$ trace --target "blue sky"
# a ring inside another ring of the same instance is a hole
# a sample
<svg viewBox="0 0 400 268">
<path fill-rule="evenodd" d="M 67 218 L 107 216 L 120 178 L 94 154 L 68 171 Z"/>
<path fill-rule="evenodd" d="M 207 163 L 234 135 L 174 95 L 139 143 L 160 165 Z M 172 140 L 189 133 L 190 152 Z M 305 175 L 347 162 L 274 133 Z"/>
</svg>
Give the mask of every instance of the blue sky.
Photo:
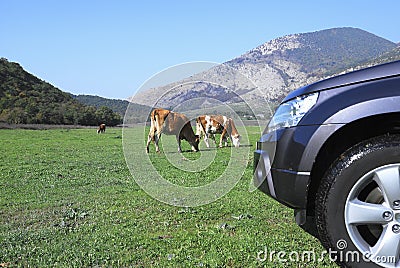
<svg viewBox="0 0 400 268">
<path fill-rule="evenodd" d="M 220 63 L 232 59 L 265 42 L 284 35 L 316 31 L 329 28 L 350 26 L 365 30 L 394 42 L 400 42 L 400 18 L 398 14 L 400 7 L 400 1 L 396 0 L 298 1 L 251 1 L 208 1 L 125 1 L 45 0 L 0 0 L 0 32 L 2 37 L 0 44 L 0 56 L 19 63 L 30 72 L 64 91 L 76 94 L 89 94 L 112 98 L 124 99 L 132 95 L 151 76 L 164 69 L 177 64 L 195 61 L 207 61 Z"/>
</svg>

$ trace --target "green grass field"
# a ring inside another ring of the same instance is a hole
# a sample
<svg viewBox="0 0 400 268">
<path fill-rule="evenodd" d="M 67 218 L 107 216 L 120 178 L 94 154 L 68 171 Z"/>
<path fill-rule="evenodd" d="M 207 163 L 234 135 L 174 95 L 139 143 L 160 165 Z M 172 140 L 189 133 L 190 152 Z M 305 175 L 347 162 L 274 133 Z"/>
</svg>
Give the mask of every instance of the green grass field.
<svg viewBox="0 0 400 268">
<path fill-rule="evenodd" d="M 243 176 L 232 190 L 226 195 L 212 203 L 196 207 L 177 207 L 160 202 L 146 194 L 133 179 L 125 161 L 122 144 L 122 129 L 110 127 L 105 134 L 98 135 L 94 129 L 11 130 L 0 130 L 1 161 L 0 172 L 0 267 L 49 267 L 263 267 L 336 267 L 327 257 L 322 262 L 312 261 L 290 261 L 289 256 L 285 255 L 286 262 L 280 262 L 276 254 L 269 258 L 271 251 L 299 252 L 314 251 L 318 257 L 323 250 L 318 241 L 305 233 L 294 223 L 293 212 L 258 191 L 250 192 L 249 187 L 252 176 L 252 152 L 259 133 L 255 127 L 247 127 L 250 143 L 241 148 L 232 148 L 239 150 L 249 149 L 250 155 Z M 201 185 L 210 181 L 223 172 L 224 165 L 229 162 L 231 148 L 213 149 L 208 151 L 215 154 L 215 162 L 205 170 L 197 173 L 180 172 L 169 164 L 164 153 L 156 154 L 152 145 L 149 156 L 156 169 L 174 183 L 189 186 Z M 184 158 L 191 160 L 199 158 L 200 153 L 184 152 Z M 267 250 L 268 259 L 257 261 L 258 252 Z M 136 146 L 143 146 L 143 155 L 137 159 L 137 166 L 145 156 L 144 141 L 138 141 Z M 188 144 L 183 140 L 184 150 L 189 150 Z M 291 260 L 295 259 L 297 255 L 291 254 Z"/>
</svg>

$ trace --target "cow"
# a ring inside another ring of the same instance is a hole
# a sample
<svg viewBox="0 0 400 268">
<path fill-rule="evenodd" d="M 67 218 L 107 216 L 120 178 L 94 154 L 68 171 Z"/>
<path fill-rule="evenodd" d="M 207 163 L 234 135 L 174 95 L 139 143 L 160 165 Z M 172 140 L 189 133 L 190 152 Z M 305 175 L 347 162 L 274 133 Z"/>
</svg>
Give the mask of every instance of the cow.
<svg viewBox="0 0 400 268">
<path fill-rule="evenodd" d="M 240 136 L 238 132 L 232 119 L 222 115 L 201 115 L 196 118 L 196 134 L 200 137 L 204 135 L 204 141 L 209 149 L 209 144 L 208 140 L 210 136 L 215 142 L 215 134 L 221 134 L 220 142 L 219 143 L 219 147 L 222 147 L 223 140 L 227 147 L 227 134 L 231 138 L 232 142 L 235 147 L 240 147 Z"/>
<path fill-rule="evenodd" d="M 154 141 L 156 149 L 156 152 L 160 152 L 158 144 L 160 138 L 162 133 L 164 133 L 167 135 L 175 135 L 178 145 L 178 152 L 182 152 L 181 147 L 181 140 L 186 140 L 192 146 L 192 150 L 196 152 L 199 151 L 198 145 L 200 140 L 199 136 L 195 135 L 189 120 L 185 115 L 167 110 L 158 108 L 153 110 L 150 115 L 151 123 L 146 149 L 147 154 L 149 151 L 149 145 L 151 141 Z"/>
<path fill-rule="evenodd" d="M 100 124 L 97 131 L 98 135 L 100 133 L 104 133 L 106 129 L 106 125 L 104 124 Z"/>
</svg>

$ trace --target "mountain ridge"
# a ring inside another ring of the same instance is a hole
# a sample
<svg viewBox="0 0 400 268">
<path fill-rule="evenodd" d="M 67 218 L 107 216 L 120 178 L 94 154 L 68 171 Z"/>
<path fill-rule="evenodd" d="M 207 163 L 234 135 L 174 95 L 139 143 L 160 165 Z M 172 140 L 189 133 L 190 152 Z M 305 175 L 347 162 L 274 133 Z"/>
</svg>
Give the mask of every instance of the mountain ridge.
<svg viewBox="0 0 400 268">
<path fill-rule="evenodd" d="M 261 45 L 240 56 L 239 58 L 248 57 L 256 57 L 260 55 L 273 55 L 277 54 L 281 57 L 292 60 L 300 64 L 307 62 L 306 71 L 311 72 L 323 68 L 343 69 L 349 63 L 353 65 L 362 62 L 366 59 L 379 56 L 384 51 L 392 49 L 397 45 L 395 43 L 368 32 L 361 29 L 350 27 L 341 27 L 305 33 L 299 33 L 276 38 Z M 360 43 L 366 46 L 362 49 L 359 47 Z M 264 56 L 263 60 L 269 59 Z"/>
<path fill-rule="evenodd" d="M 308 33 L 288 35 L 271 40 L 233 59 L 206 71 L 174 83 L 140 92 L 130 98 L 130 102 L 167 108 L 181 106 L 188 101 L 187 107 L 182 107 L 181 111 L 193 109 L 205 108 L 207 102 L 214 106 L 213 99 L 222 104 L 237 103 L 236 99 L 222 100 L 220 96 L 234 95 L 243 102 L 248 103 L 256 115 L 262 113 L 267 117 L 271 111 L 265 111 L 265 103 L 269 102 L 274 107 L 290 92 L 299 87 L 315 82 L 358 66 L 368 61 L 372 62 L 377 58 L 395 49 L 399 45 L 390 41 L 358 28 L 345 27 L 329 29 Z M 189 100 L 195 96 L 208 96 L 203 102 L 199 100 L 195 104 Z M 384 61 L 391 60 L 387 57 Z"/>
</svg>

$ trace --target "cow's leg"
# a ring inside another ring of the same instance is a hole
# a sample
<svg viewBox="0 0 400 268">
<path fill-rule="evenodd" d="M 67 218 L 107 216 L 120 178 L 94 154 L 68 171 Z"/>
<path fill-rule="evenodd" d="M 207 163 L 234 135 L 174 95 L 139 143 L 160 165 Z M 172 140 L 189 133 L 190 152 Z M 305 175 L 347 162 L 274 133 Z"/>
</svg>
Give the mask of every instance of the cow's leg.
<svg viewBox="0 0 400 268">
<path fill-rule="evenodd" d="M 181 147 L 181 141 L 179 137 L 180 136 L 176 136 L 178 147 L 178 152 L 181 153 L 182 152 Z"/>
<path fill-rule="evenodd" d="M 227 146 L 227 142 L 226 135 L 227 134 L 226 129 L 224 129 L 221 134 L 219 146 L 220 148 L 224 147 L 222 145 L 223 140 L 225 144 L 225 146 Z"/>
<path fill-rule="evenodd" d="M 196 122 L 196 136 L 197 134 L 200 138 L 201 137 L 203 132 L 202 129 L 203 128 L 201 124 L 202 123 Z"/>
<path fill-rule="evenodd" d="M 216 142 L 216 137 L 215 139 L 216 135 L 212 133 L 211 133 L 207 135 L 209 136 L 207 137 L 210 137 L 214 142 L 215 144 Z M 209 147 L 209 146 L 210 145 L 206 146 Z M 208 142 L 207 143 L 208 145 Z"/>
<path fill-rule="evenodd" d="M 154 133 L 152 133 L 152 129 L 150 129 L 150 134 L 149 132 L 146 148 L 146 152 L 149 153 L 149 146 L 152 140 L 154 140 Z"/>
<path fill-rule="evenodd" d="M 206 145 L 207 148 L 209 148 L 208 135 L 208 133 L 203 130 L 201 125 L 197 128 L 196 135 L 198 135 L 200 139 L 204 136 L 204 141 Z"/>
<path fill-rule="evenodd" d="M 152 141 L 156 142 L 155 143 L 157 153 L 158 151 L 159 153 L 158 142 L 159 136 L 157 132 L 157 130 L 153 122 L 151 124 L 150 130 L 148 135 L 148 139 L 146 147 L 146 152 L 149 153 L 149 146 L 151 142 Z"/>
<path fill-rule="evenodd" d="M 158 153 L 160 152 L 159 145 L 158 145 L 161 135 L 161 133 L 156 133 L 154 137 L 155 144 L 156 150 L 157 154 Z"/>
<path fill-rule="evenodd" d="M 210 147 L 209 144 L 208 133 L 205 133 L 204 136 L 204 141 L 208 149 Z"/>
<path fill-rule="evenodd" d="M 227 139 L 228 140 L 225 134 L 223 141 L 224 140 L 225 147 L 229 146 L 228 145 Z"/>
<path fill-rule="evenodd" d="M 212 136 L 212 140 L 213 138 L 214 143 L 216 143 L 216 134 L 214 133 L 212 135 L 211 133 Z"/>
<path fill-rule="evenodd" d="M 164 126 L 160 125 L 160 122 L 156 120 L 154 126 L 154 140 L 157 154 L 158 153 L 160 153 L 159 145 L 158 144 L 161 137 L 163 127 Z"/>
</svg>

